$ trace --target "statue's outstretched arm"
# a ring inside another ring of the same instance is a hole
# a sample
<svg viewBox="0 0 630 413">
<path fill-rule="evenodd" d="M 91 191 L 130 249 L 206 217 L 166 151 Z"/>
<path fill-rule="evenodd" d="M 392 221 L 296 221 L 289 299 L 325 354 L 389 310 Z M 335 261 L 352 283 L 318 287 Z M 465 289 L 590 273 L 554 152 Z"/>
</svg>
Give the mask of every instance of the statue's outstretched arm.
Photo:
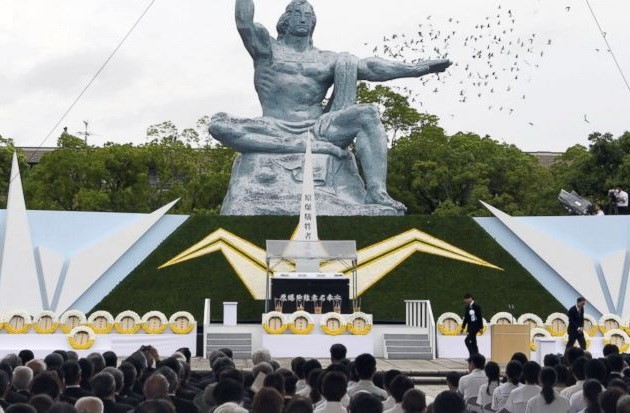
<svg viewBox="0 0 630 413">
<path fill-rule="evenodd" d="M 253 58 L 263 57 L 271 53 L 270 35 L 266 29 L 261 25 L 254 22 L 254 16 L 255 8 L 253 0 L 236 0 L 236 10 L 235 15 L 237 28 L 247 50 Z"/>
<path fill-rule="evenodd" d="M 427 60 L 412 64 L 391 61 L 376 57 L 359 60 L 358 71 L 358 79 L 370 81 L 386 81 L 401 78 L 420 77 L 430 73 L 439 73 L 444 71 L 453 63 L 449 60 Z"/>
</svg>

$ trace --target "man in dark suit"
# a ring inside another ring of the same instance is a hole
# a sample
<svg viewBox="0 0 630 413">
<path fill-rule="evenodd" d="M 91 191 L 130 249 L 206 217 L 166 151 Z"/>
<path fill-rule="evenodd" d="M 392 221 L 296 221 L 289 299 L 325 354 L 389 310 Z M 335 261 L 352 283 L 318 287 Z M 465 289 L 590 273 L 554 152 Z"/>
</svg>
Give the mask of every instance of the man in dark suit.
<svg viewBox="0 0 630 413">
<path fill-rule="evenodd" d="M 121 403 L 117 403 L 115 400 L 116 386 L 115 379 L 109 372 L 101 372 L 94 376 L 91 381 L 91 385 L 94 396 L 99 398 L 103 403 L 104 409 L 104 413 L 126 413 L 134 408 L 133 406 Z"/>
<path fill-rule="evenodd" d="M 465 308 L 462 327 L 462 331 L 467 331 L 467 335 L 465 339 L 465 343 L 470 355 L 471 356 L 479 353 L 476 336 L 483 327 L 483 320 L 480 305 L 475 302 L 473 296 L 469 293 L 464 295 Z"/>
<path fill-rule="evenodd" d="M 65 387 L 62 394 L 62 400 L 73 403 L 80 398 L 84 397 L 91 396 L 91 393 L 85 390 L 80 387 L 81 375 L 81 368 L 77 361 L 69 360 L 64 362 L 61 368 L 64 377 Z"/>
<path fill-rule="evenodd" d="M 586 349 L 586 343 L 583 330 L 584 322 L 584 307 L 586 303 L 586 299 L 583 297 L 579 297 L 576 304 L 569 309 L 567 315 L 569 320 L 568 333 L 568 339 L 566 348 L 568 349 L 574 346 L 577 339 L 577 341 L 582 349 Z"/>
</svg>

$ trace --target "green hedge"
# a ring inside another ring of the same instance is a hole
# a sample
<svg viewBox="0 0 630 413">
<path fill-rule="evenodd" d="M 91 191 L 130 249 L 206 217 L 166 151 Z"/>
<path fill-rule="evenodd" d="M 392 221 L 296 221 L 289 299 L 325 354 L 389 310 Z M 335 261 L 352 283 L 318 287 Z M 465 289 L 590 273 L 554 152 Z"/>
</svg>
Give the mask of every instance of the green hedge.
<svg viewBox="0 0 630 413">
<path fill-rule="evenodd" d="M 413 228 L 423 231 L 505 269 L 501 271 L 418 252 L 363 294 L 362 310 L 374 314 L 376 321 L 404 321 L 404 299 L 430 299 L 436 316 L 447 311 L 462 312 L 462 293 L 472 292 L 483 307 L 486 319 L 499 311 L 507 311 L 510 305 L 515 316 L 530 311 L 543 317 L 554 311 L 563 311 L 562 305 L 549 293 L 472 219 L 467 217 L 444 218 L 429 216 L 408 216 L 400 217 L 318 217 L 320 239 L 329 240 L 356 239 L 359 249 Z M 198 320 L 202 320 L 204 298 L 212 298 L 212 320 L 222 320 L 222 301 L 239 301 L 239 320 L 259 321 L 264 307 L 263 302 L 254 300 L 221 253 L 211 254 L 160 270 L 159 266 L 219 228 L 223 228 L 263 248 L 267 239 L 287 239 L 297 224 L 296 217 L 252 217 L 192 216 L 169 237 L 99 304 L 94 308 L 115 313 L 131 308 L 141 314 L 150 310 L 160 310 L 168 315 L 179 310 L 191 311 Z"/>
</svg>

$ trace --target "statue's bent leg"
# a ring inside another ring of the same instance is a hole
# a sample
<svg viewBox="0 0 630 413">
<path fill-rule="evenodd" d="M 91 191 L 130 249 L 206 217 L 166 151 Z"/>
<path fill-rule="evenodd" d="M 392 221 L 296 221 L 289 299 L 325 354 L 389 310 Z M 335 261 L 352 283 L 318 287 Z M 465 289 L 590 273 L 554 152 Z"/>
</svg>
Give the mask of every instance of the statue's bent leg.
<svg viewBox="0 0 630 413">
<path fill-rule="evenodd" d="M 335 144 L 346 147 L 351 143 L 352 137 L 356 137 L 356 148 L 366 182 L 366 202 L 390 206 L 398 210 L 407 210 L 403 204 L 394 200 L 388 195 L 386 186 L 387 170 L 387 136 L 380 119 L 380 115 L 376 106 L 359 104 L 326 115 L 328 121 L 323 124 L 320 133 L 323 138 Z"/>
</svg>

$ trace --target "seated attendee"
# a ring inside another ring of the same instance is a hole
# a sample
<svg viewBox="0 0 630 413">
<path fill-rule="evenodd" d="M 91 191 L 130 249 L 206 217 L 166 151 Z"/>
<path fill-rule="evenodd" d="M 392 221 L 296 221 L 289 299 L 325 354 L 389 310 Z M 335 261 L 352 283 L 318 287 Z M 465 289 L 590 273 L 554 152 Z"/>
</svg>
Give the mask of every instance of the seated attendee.
<svg viewBox="0 0 630 413">
<path fill-rule="evenodd" d="M 30 397 L 30 393 L 29 390 L 31 382 L 33 378 L 33 373 L 30 368 L 23 366 L 17 366 L 13 372 L 13 375 L 11 381 L 12 388 L 7 395 L 7 401 L 10 403 L 24 403 L 28 401 Z"/>
<path fill-rule="evenodd" d="M 373 376 L 372 379 L 373 384 L 379 388 L 385 390 L 384 385 L 384 372 L 380 371 L 376 371 Z"/>
<path fill-rule="evenodd" d="M 510 361 L 512 361 L 512 360 L 520 362 L 523 367 L 528 361 L 529 361 L 527 356 L 523 353 L 521 352 L 517 352 L 513 354 Z"/>
<path fill-rule="evenodd" d="M 465 403 L 460 393 L 452 391 L 444 391 L 437 395 L 433 404 L 433 413 L 465 413 Z"/>
<path fill-rule="evenodd" d="M 342 398 L 346 395 L 347 389 L 347 378 L 343 373 L 332 371 L 325 374 L 322 380 L 322 393 L 324 401 L 320 406 L 315 409 L 315 412 L 326 413 L 346 413 L 346 409 L 341 402 Z"/>
<path fill-rule="evenodd" d="M 606 357 L 606 362 L 610 370 L 609 374 L 607 378 L 607 383 L 616 378 L 623 380 L 624 376 L 623 371 L 625 367 L 623 356 L 619 354 L 611 354 Z"/>
<path fill-rule="evenodd" d="M 103 357 L 100 353 L 94 352 L 95 353 L 90 353 L 87 357 L 87 359 L 91 361 L 93 365 L 94 370 L 93 368 L 94 375 L 95 375 L 99 373 L 106 367 L 104 358 Z"/>
<path fill-rule="evenodd" d="M 369 393 L 365 391 L 358 391 L 351 399 L 350 403 L 348 407 L 348 412 L 353 413 L 383 413 L 383 409 L 382 402 L 378 397 L 373 394 Z"/>
<path fill-rule="evenodd" d="M 525 384 L 511 391 L 507 400 L 504 408 L 507 412 L 514 413 L 525 413 L 528 401 L 532 398 L 538 395 L 541 391 L 541 387 L 537 384 L 541 369 L 538 363 L 531 361 L 526 363 L 523 369 L 523 376 Z"/>
<path fill-rule="evenodd" d="M 562 392 L 564 389 L 573 384 L 570 379 L 570 373 L 568 367 L 562 364 L 557 364 L 559 365 L 554 366 L 557 376 L 557 383 L 554 389 L 559 392 Z"/>
<path fill-rule="evenodd" d="M 330 360 L 332 364 L 340 363 L 341 362 L 345 359 L 346 359 L 347 352 L 347 348 L 342 344 L 333 344 L 330 349 Z"/>
<path fill-rule="evenodd" d="M 297 397 L 289 401 L 285 409 L 284 413 L 313 413 L 313 409 L 310 400 L 301 397 Z"/>
<path fill-rule="evenodd" d="M 252 413 L 282 413 L 284 404 L 284 400 L 282 396 L 275 389 L 262 387 L 262 389 L 257 392 L 254 398 L 252 408 Z"/>
<path fill-rule="evenodd" d="M 462 396 L 466 402 L 473 401 L 477 396 L 480 388 L 482 384 L 487 383 L 488 380 L 484 371 L 486 360 L 484 356 L 480 354 L 473 354 L 468 360 L 468 367 L 469 373 L 460 378 L 459 382 L 458 391 Z"/>
<path fill-rule="evenodd" d="M 137 400 L 140 402 L 143 398 L 141 394 L 137 393 L 133 390 L 137 379 L 137 371 L 133 364 L 127 362 L 122 362 L 117 368 L 123 373 L 123 388 L 120 395 L 127 397 Z"/>
<path fill-rule="evenodd" d="M 44 361 L 46 365 L 46 369 L 50 371 L 51 370 L 59 369 L 63 365 L 64 361 L 62 356 L 58 353 L 51 353 L 44 358 Z"/>
<path fill-rule="evenodd" d="M 310 397 L 311 389 L 308 383 L 308 378 L 312 370 L 318 369 L 322 368 L 321 364 L 318 360 L 314 359 L 309 359 L 304 363 L 303 368 L 303 372 L 306 382 L 304 387 L 296 392 L 297 395 L 303 397 L 308 398 Z M 256 375 L 253 376 L 256 377 Z"/>
<path fill-rule="evenodd" d="M 296 384 L 298 380 L 297 376 L 290 370 L 285 368 L 280 368 L 282 369 L 277 370 L 277 373 L 282 375 L 284 379 L 285 386 L 284 388 L 285 400 L 295 397 L 296 389 Z"/>
<path fill-rule="evenodd" d="M 446 375 L 446 382 L 449 390 L 452 391 L 457 391 L 459 386 L 459 381 L 462 376 L 460 373 L 454 372 L 448 372 Z"/>
<path fill-rule="evenodd" d="M 508 363 L 506 367 L 506 382 L 497 387 L 493 392 L 491 409 L 497 412 L 501 411 L 504 408 L 510 393 L 520 385 L 520 378 L 522 374 L 523 367 L 519 361 L 513 360 Z"/>
<path fill-rule="evenodd" d="M 385 413 L 403 413 L 402 403 L 405 393 L 409 390 L 414 388 L 413 382 L 405 375 L 401 374 L 394 378 L 391 383 L 391 393 L 395 401 L 395 405 L 391 408 L 385 411 Z"/>
<path fill-rule="evenodd" d="M 91 396 L 86 396 L 88 397 L 83 397 L 77 400 L 75 407 L 78 413 L 103 413 L 104 409 L 103 402 L 99 398 Z"/>
<path fill-rule="evenodd" d="M 308 379 L 308 383 L 310 390 L 309 397 L 314 406 L 318 404 L 323 402 L 323 398 L 321 395 L 321 381 L 323 377 L 324 371 L 320 369 L 315 369 L 310 372 Z"/>
<path fill-rule="evenodd" d="M 23 350 L 18 353 L 18 357 L 19 357 L 21 361 L 21 365 L 26 366 L 28 362 L 34 359 L 34 355 L 33 351 L 29 350 Z"/>
<path fill-rule="evenodd" d="M 296 384 L 296 394 L 302 390 L 307 386 L 306 382 L 304 370 L 304 365 L 307 361 L 302 357 L 295 357 L 291 362 L 291 369 L 296 376 L 297 376 L 298 380 Z"/>
<path fill-rule="evenodd" d="M 599 401 L 602 413 L 617 413 L 617 402 L 625 393 L 621 390 L 617 388 L 611 388 L 613 389 L 608 389 L 601 393 L 599 397 Z"/>
<path fill-rule="evenodd" d="M 7 402 L 5 398 L 8 391 L 10 382 L 8 374 L 4 371 L 0 371 L 0 407 L 5 409 L 10 405 L 8 401 Z"/>
<path fill-rule="evenodd" d="M 540 377 L 540 384 L 542 388 L 541 393 L 532 398 L 527 402 L 526 413 L 568 413 L 569 409 L 569 403 L 567 399 L 561 396 L 554 388 L 557 380 L 557 376 L 554 367 L 545 367 L 541 370 Z"/>
<path fill-rule="evenodd" d="M 574 377 L 576 381 L 575 385 L 569 386 L 561 391 L 561 395 L 569 400 L 571 399 L 571 396 L 577 392 L 581 391 L 585 381 L 585 373 L 584 369 L 587 359 L 583 356 L 574 360 L 571 366 L 571 373 Z"/>
<path fill-rule="evenodd" d="M 122 372 L 118 369 L 114 367 L 110 366 L 103 369 L 103 372 L 109 373 L 114 377 L 116 389 L 115 392 L 115 401 L 118 403 L 130 405 L 135 406 L 142 401 L 136 399 L 127 397 L 121 394 L 124 386 L 124 376 Z"/>
<path fill-rule="evenodd" d="M 392 369 L 387 371 L 384 375 L 384 388 L 388 395 L 387 399 L 383 403 L 383 407 L 384 411 L 390 409 L 396 404 L 395 400 L 391 394 L 391 390 L 390 387 L 391 383 L 396 376 L 403 374 L 398 369 Z"/>
<path fill-rule="evenodd" d="M 565 352 L 564 355 L 565 362 L 567 366 L 572 366 L 573 362 L 579 358 L 584 357 L 585 353 L 585 350 L 580 347 L 574 347 L 576 346 L 568 348 Z"/>
<path fill-rule="evenodd" d="M 185 362 L 185 357 L 183 356 L 182 360 L 179 360 L 180 367 L 180 383 L 176 395 L 189 400 L 193 400 L 194 398 L 201 390 L 200 388 L 190 381 L 191 373 L 191 369 L 189 365 Z"/>
<path fill-rule="evenodd" d="M 79 360 L 79 356 L 77 352 L 75 351 L 69 350 L 71 351 L 67 351 L 66 353 L 68 357 L 68 360 L 78 361 Z"/>
<path fill-rule="evenodd" d="M 134 413 L 176 413 L 175 407 L 169 401 L 162 399 L 157 399 L 155 400 L 145 401 L 140 404 L 134 409 Z"/>
<path fill-rule="evenodd" d="M 601 360 L 589 360 L 585 363 L 584 370 L 586 379 L 594 379 L 598 381 L 603 385 L 607 377 L 608 371 L 606 366 Z M 570 404 L 570 413 L 576 413 L 582 410 L 586 407 L 583 396 L 583 391 L 581 390 L 574 393 L 569 400 Z"/>
<path fill-rule="evenodd" d="M 107 351 L 102 354 L 102 355 L 105 362 L 105 367 L 117 367 L 118 362 L 118 358 L 116 354 L 112 351 Z"/>
<path fill-rule="evenodd" d="M 485 367 L 484 370 L 487 378 L 487 382 L 482 384 L 479 389 L 478 394 L 476 400 L 476 404 L 480 406 L 485 406 L 491 404 L 494 391 L 500 384 L 500 368 L 498 364 L 494 362 L 488 362 Z"/>
<path fill-rule="evenodd" d="M 66 402 L 55 402 L 49 409 L 46 413 L 77 413 L 77 411 L 75 407 L 71 404 Z"/>
<path fill-rule="evenodd" d="M 93 377 L 91 381 L 91 387 L 94 396 L 99 398 L 103 403 L 105 413 L 125 413 L 133 409 L 133 406 L 127 404 L 119 403 L 115 401 L 116 386 L 115 379 L 110 373 L 104 372 L 100 372 Z"/>
<path fill-rule="evenodd" d="M 591 379 L 584 382 L 583 387 L 583 396 L 586 407 L 582 412 L 587 413 L 602 413 L 599 405 L 599 396 L 603 391 L 601 384 L 596 380 Z"/>
<path fill-rule="evenodd" d="M 248 410 L 243 408 L 239 404 L 232 402 L 228 402 L 216 407 L 213 411 L 213 413 L 248 413 Z"/>
<path fill-rule="evenodd" d="M 365 391 L 374 395 L 382 400 L 387 399 L 387 394 L 385 390 L 379 388 L 373 384 L 372 379 L 373 376 L 376 371 L 376 359 L 370 354 L 360 354 L 355 360 L 355 369 L 359 377 L 359 381 L 355 385 L 348 389 L 348 393 L 350 397 L 360 391 Z"/>
<path fill-rule="evenodd" d="M 413 388 L 406 391 L 403 398 L 402 407 L 404 413 L 425 413 L 427 408 L 426 401 L 426 397 L 424 393 L 420 390 Z"/>
<path fill-rule="evenodd" d="M 543 367 L 555 367 L 555 366 L 560 364 L 561 361 L 559 356 L 555 354 L 546 354 L 543 359 Z"/>
<path fill-rule="evenodd" d="M 262 362 L 270 362 L 272 359 L 270 352 L 266 349 L 261 349 L 252 353 L 252 355 L 251 359 L 253 364 L 256 365 Z"/>
<path fill-rule="evenodd" d="M 5 413 L 37 413 L 37 410 L 32 406 L 28 404 L 21 403 L 17 403 L 8 407 L 5 411 Z"/>
<path fill-rule="evenodd" d="M 617 413 L 630 413 L 630 395 L 625 395 L 621 397 L 620 397 L 617 403 Z"/>
<path fill-rule="evenodd" d="M 61 368 L 64 377 L 65 387 L 62 394 L 66 401 L 72 400 L 73 403 L 83 397 L 91 396 L 91 393 L 80 387 L 81 375 L 81 369 L 77 361 L 67 360 L 69 361 L 64 362 Z"/>
<path fill-rule="evenodd" d="M 29 404 L 35 408 L 38 413 L 47 413 L 48 411 L 54 403 L 54 401 L 49 395 L 45 394 L 37 394 L 29 399 Z"/>
<path fill-rule="evenodd" d="M 57 400 L 61 392 L 59 380 L 56 374 L 47 371 L 39 374 L 33 378 L 30 389 L 31 398 L 36 395 L 41 394 L 46 394 L 50 396 L 53 400 Z"/>
<path fill-rule="evenodd" d="M 284 388 L 285 384 L 284 381 L 284 377 L 280 374 L 275 372 L 266 376 L 263 383 L 263 387 L 268 387 L 276 389 L 283 397 L 285 397 Z"/>
<path fill-rule="evenodd" d="M 166 378 L 169 383 L 169 389 L 168 389 L 170 401 L 174 404 L 175 408 L 178 413 L 195 413 L 199 410 L 195 407 L 194 403 L 188 400 L 180 398 L 176 396 L 177 389 L 179 384 L 177 375 L 170 367 L 162 366 L 157 369 L 156 372 L 162 374 Z"/>
<path fill-rule="evenodd" d="M 213 397 L 215 402 L 218 407 L 226 403 L 232 402 L 238 405 L 242 402 L 243 392 L 243 388 L 242 384 L 232 379 L 223 379 L 222 377 L 216 385 L 213 390 Z"/>
<path fill-rule="evenodd" d="M 619 354 L 620 352 L 619 347 L 614 344 L 605 344 L 602 351 L 605 358 L 609 356 L 611 354 Z"/>
<path fill-rule="evenodd" d="M 25 364 L 25 366 L 31 368 L 34 377 L 38 375 L 40 373 L 46 370 L 46 366 L 43 360 L 37 359 L 33 359 L 31 360 Z"/>
<path fill-rule="evenodd" d="M 81 376 L 80 387 L 89 392 L 91 392 L 90 382 L 94 374 L 94 367 L 92 362 L 86 358 L 80 358 L 78 361 L 81 371 Z"/>
</svg>

